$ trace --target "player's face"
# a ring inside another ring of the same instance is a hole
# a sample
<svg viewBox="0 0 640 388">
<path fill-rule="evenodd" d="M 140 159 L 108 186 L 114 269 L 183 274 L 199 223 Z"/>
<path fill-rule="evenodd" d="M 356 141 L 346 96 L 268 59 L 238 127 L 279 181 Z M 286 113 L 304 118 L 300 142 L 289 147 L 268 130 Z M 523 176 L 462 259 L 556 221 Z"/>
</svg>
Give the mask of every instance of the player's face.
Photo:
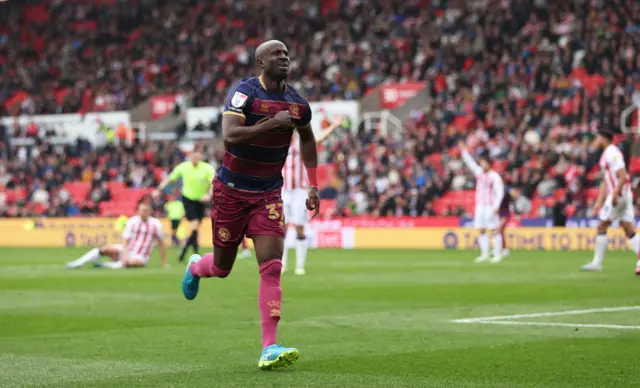
<svg viewBox="0 0 640 388">
<path fill-rule="evenodd" d="M 287 48 L 284 44 L 274 44 L 262 59 L 265 72 L 271 77 L 275 79 L 284 79 L 288 76 L 290 60 Z"/>
<path fill-rule="evenodd" d="M 143 203 L 139 205 L 138 213 L 139 211 L 139 216 L 144 219 L 148 218 L 151 214 L 151 208 L 148 204 L 144 203 Z"/>
<path fill-rule="evenodd" d="M 479 165 L 480 163 L 481 168 L 486 172 L 490 170 L 491 166 L 491 165 L 488 160 L 484 159 L 481 159 Z"/>
<path fill-rule="evenodd" d="M 597 134 L 594 140 L 594 146 L 597 148 L 604 148 L 606 144 L 608 139 L 607 139 L 603 136 L 599 134 Z"/>
</svg>

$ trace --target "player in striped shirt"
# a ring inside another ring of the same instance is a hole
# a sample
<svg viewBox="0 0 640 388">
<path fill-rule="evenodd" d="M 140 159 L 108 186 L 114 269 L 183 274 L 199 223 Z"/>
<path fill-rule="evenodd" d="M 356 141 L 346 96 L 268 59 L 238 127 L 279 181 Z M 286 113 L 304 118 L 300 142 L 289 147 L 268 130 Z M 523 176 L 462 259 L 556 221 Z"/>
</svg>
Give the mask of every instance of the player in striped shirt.
<svg viewBox="0 0 640 388">
<path fill-rule="evenodd" d="M 502 260 L 503 256 L 503 237 L 499 230 L 500 222 L 499 216 L 505 193 L 503 180 L 497 172 L 491 169 L 491 162 L 488 157 L 480 157 L 480 165 L 476 162 L 466 149 L 465 145 L 461 143 L 459 146 L 463 162 L 472 172 L 476 178 L 476 187 L 474 221 L 474 225 L 480 232 L 478 239 L 478 244 L 481 250 L 481 255 L 474 261 L 481 262 L 491 260 L 492 263 L 496 263 Z M 489 230 L 493 235 L 493 257 L 490 259 L 490 243 L 488 234 Z"/>
<path fill-rule="evenodd" d="M 634 200 L 630 185 L 629 175 L 626 169 L 626 165 L 624 156 L 620 149 L 613 144 L 613 134 L 607 131 L 600 131 L 594 141 L 595 146 L 603 150 L 599 163 L 602 171 L 603 179 L 600 185 L 600 191 L 593 210 L 594 214 L 599 216 L 600 222 L 597 229 L 598 233 L 595 239 L 594 256 L 591 262 L 581 267 L 582 271 L 601 271 L 604 257 L 608 242 L 607 231 L 613 221 L 618 221 L 629 241 L 630 247 L 638 257 L 640 250 L 640 237 L 635 232 L 634 223 L 635 219 L 633 206 Z M 640 259 L 636 267 L 636 274 L 640 275 Z"/>
<path fill-rule="evenodd" d="M 286 161 L 282 171 L 283 179 L 282 198 L 286 223 L 295 225 L 296 241 L 296 264 L 295 275 L 304 275 L 306 272 L 305 267 L 308 245 L 308 240 L 305 231 L 305 227 L 308 221 L 308 212 L 306 204 L 307 196 L 309 185 L 305 167 L 301 157 L 299 138 L 296 131 L 293 136 Z M 315 139 L 318 145 L 322 144 L 342 122 L 343 118 L 339 117 Z M 282 272 L 287 271 L 288 250 L 285 244 L 282 259 Z"/>
<path fill-rule="evenodd" d="M 138 205 L 138 214 L 132 217 L 127 221 L 123 233 L 123 240 L 122 244 L 108 244 L 98 248 L 94 248 L 78 259 L 67 264 L 66 267 L 71 269 L 78 268 L 88 263 L 94 263 L 94 266 L 115 269 L 137 267 L 142 267 L 146 266 L 154 247 L 157 246 L 160 248 L 160 255 L 164 269 L 169 267 L 166 258 L 166 250 L 163 241 L 163 234 L 161 222 L 156 218 L 151 216 L 151 206 L 145 201 L 141 201 Z M 98 262 L 103 255 L 108 257 L 113 261 L 101 263 Z"/>
</svg>

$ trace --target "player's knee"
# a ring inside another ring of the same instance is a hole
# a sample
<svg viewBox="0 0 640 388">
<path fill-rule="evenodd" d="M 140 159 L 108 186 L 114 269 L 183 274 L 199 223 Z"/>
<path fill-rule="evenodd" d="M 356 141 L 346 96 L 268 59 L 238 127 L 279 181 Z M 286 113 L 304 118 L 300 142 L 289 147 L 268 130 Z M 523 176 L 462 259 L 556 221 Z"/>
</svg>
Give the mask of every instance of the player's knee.
<svg viewBox="0 0 640 388">
<path fill-rule="evenodd" d="M 271 277 L 280 278 L 281 273 L 282 269 L 282 264 L 281 260 L 274 259 L 264 263 L 260 267 L 260 272 L 261 276 L 266 277 Z"/>
<path fill-rule="evenodd" d="M 213 273 L 214 277 L 221 278 L 227 278 L 230 274 L 232 269 L 226 270 L 221 269 L 214 265 L 213 269 Z"/>
</svg>

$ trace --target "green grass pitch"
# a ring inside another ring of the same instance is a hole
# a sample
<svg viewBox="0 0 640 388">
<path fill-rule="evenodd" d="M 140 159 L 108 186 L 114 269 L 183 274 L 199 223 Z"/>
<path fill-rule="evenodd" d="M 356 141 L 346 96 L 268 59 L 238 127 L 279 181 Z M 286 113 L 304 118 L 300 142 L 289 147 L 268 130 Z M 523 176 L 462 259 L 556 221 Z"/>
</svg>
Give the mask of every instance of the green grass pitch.
<svg viewBox="0 0 640 388">
<path fill-rule="evenodd" d="M 479 387 L 494 388 L 545 387 L 569 388 L 640 387 L 640 306 L 640 280 L 633 275 L 635 260 L 629 252 L 608 252 L 603 273 L 581 273 L 577 269 L 591 258 L 591 252 L 515 252 L 501 264 L 474 264 L 475 251 L 380 251 L 318 250 L 309 252 L 308 274 L 301 278 L 287 272 L 283 277 L 284 303 L 278 341 L 300 349 L 300 360 L 291 368 L 277 372 L 262 372 L 256 368 L 261 349 L 256 296 L 259 278 L 254 260 L 238 261 L 230 278 L 203 280 L 198 298 L 192 302 L 184 301 L 179 287 L 184 267 L 176 264 L 171 250 L 172 269 L 162 270 L 155 255 L 149 269 L 116 271 L 104 269 L 65 270 L 63 264 L 86 251 L 82 249 L 0 249 L 0 387 L 262 387 Z"/>
</svg>

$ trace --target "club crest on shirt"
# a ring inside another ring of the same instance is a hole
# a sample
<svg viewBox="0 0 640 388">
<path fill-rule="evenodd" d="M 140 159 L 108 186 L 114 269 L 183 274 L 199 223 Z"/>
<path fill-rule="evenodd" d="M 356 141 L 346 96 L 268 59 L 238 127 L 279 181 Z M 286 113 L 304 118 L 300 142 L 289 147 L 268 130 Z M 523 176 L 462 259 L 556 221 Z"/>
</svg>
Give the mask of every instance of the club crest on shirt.
<svg viewBox="0 0 640 388">
<path fill-rule="evenodd" d="M 299 106 L 296 104 L 291 104 L 289 108 L 289 112 L 292 118 L 297 119 L 301 118 L 300 117 Z"/>
<path fill-rule="evenodd" d="M 249 97 L 245 94 L 236 91 L 232 97 L 231 101 L 231 105 L 234 107 L 239 108 L 243 107 L 248 98 Z"/>
<path fill-rule="evenodd" d="M 229 230 L 225 228 L 220 228 L 218 231 L 218 236 L 220 239 L 220 240 L 224 242 L 229 241 L 229 240 L 231 236 Z"/>
</svg>

